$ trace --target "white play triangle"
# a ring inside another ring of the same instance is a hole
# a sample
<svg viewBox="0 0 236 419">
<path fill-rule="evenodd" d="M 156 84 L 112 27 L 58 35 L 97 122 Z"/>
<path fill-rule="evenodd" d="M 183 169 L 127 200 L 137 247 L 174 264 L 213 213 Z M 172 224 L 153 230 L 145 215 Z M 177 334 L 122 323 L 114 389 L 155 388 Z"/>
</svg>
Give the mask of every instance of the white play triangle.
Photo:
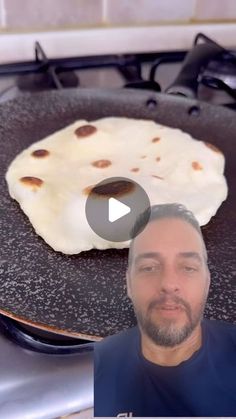
<svg viewBox="0 0 236 419">
<path fill-rule="evenodd" d="M 120 201 L 114 198 L 109 198 L 109 202 L 108 213 L 109 222 L 113 222 L 128 214 L 131 210 L 129 206 L 126 205 Z"/>
</svg>

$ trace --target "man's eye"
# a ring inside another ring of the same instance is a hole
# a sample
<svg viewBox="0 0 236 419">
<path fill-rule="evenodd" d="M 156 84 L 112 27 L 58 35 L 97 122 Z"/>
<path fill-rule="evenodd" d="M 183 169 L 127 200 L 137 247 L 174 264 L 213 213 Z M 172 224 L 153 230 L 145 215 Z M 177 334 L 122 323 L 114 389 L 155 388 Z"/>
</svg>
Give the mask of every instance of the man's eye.
<svg viewBox="0 0 236 419">
<path fill-rule="evenodd" d="M 183 265 L 183 270 L 187 272 L 196 272 L 198 269 L 194 267 L 190 266 L 186 266 L 188 265 L 184 266 Z"/>
<path fill-rule="evenodd" d="M 159 270 L 159 266 L 153 265 L 142 265 L 144 266 L 140 266 L 138 269 L 139 272 L 155 272 Z"/>
</svg>

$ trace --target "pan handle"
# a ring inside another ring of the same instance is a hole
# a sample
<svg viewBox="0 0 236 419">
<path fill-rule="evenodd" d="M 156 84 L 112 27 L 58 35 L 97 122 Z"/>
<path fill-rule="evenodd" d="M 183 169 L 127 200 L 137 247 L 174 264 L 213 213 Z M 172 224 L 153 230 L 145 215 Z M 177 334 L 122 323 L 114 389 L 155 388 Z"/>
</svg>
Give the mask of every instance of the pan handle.
<svg viewBox="0 0 236 419">
<path fill-rule="evenodd" d="M 225 52 L 225 49 L 220 46 L 213 41 L 209 43 L 204 43 L 196 44 L 192 50 L 187 54 L 184 60 L 183 65 L 177 77 L 173 83 L 166 89 L 166 93 L 180 95 L 191 98 L 197 98 L 198 82 L 198 77 L 203 68 L 205 68 L 210 60 L 216 57 L 216 56 Z"/>
</svg>

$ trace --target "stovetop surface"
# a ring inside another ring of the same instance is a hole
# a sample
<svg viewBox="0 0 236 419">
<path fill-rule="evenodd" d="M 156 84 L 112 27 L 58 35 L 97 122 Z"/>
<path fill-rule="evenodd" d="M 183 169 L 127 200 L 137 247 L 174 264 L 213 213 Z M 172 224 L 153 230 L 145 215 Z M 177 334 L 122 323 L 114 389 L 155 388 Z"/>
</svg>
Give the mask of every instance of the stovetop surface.
<svg viewBox="0 0 236 419">
<path fill-rule="evenodd" d="M 168 92 L 168 88 L 178 76 L 184 66 L 189 68 L 189 74 L 182 79 L 185 83 L 190 76 L 192 84 L 196 83 L 197 88 L 194 94 L 197 99 L 215 104 L 227 104 L 232 108 L 236 101 L 236 50 L 228 51 L 200 32 L 195 38 L 193 48 L 190 52 L 184 51 L 161 52 L 140 54 L 85 57 L 74 57 L 51 59 L 47 56 L 38 42 L 35 43 L 35 61 L 5 64 L 0 64 L 0 103 L 16 97 L 27 92 L 36 92 L 44 90 L 59 89 L 71 87 L 83 87 L 108 89 L 112 88 L 131 87 L 164 92 Z M 190 63 L 186 66 L 185 62 L 190 53 L 193 54 Z"/>
<path fill-rule="evenodd" d="M 93 69 L 74 71 L 80 82 L 78 87 L 89 87 L 109 89 L 124 87 L 124 80 L 121 74 L 114 69 L 110 68 L 103 68 L 99 69 Z M 0 104 L 21 95 L 28 91 L 25 86 L 25 90 L 21 90 L 18 86 L 20 80 L 22 76 L 5 76 L 4 78 L 0 78 Z M 217 90 L 200 84 L 198 92 L 198 99 L 217 105 L 235 103 L 235 99 L 231 97 L 223 90 Z M 170 64 L 164 64 L 161 66 L 156 74 L 155 79 L 160 85 L 163 93 L 177 75 L 181 67 L 181 63 L 172 63 Z M 144 80 L 147 79 L 150 71 L 151 63 L 145 63 L 142 68 Z M 236 73 L 234 78 L 230 77 L 230 81 L 236 85 Z M 229 76 L 225 76 L 226 81 Z M 30 77 L 28 77 L 29 83 L 30 85 Z"/>
</svg>

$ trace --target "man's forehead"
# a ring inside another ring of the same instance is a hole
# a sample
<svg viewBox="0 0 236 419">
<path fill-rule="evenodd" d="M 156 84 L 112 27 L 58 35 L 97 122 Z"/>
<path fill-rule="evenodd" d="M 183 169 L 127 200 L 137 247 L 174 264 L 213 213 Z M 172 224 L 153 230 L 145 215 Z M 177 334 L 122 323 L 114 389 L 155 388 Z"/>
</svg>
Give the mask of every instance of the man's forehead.
<svg viewBox="0 0 236 419">
<path fill-rule="evenodd" d="M 150 251 L 154 251 L 158 252 L 162 251 L 166 243 L 170 243 L 177 247 L 176 252 L 185 251 L 201 251 L 202 247 L 202 238 L 199 233 L 191 224 L 184 220 L 177 218 L 164 218 L 162 219 L 154 220 L 150 222 L 140 234 L 133 240 L 132 247 L 132 252 L 137 254 Z M 183 249 L 180 248 L 183 246 Z"/>
<path fill-rule="evenodd" d="M 171 217 L 158 219 L 157 220 L 153 220 L 147 224 L 140 234 L 138 234 L 134 240 L 138 242 L 143 240 L 147 237 L 145 236 L 151 237 L 153 236 L 149 234 L 156 232 L 155 238 L 162 237 L 163 237 L 171 232 L 173 232 L 173 229 L 183 232 L 186 232 L 194 236 L 199 236 L 199 234 L 195 227 L 190 224 L 190 223 L 183 219 Z"/>
</svg>

